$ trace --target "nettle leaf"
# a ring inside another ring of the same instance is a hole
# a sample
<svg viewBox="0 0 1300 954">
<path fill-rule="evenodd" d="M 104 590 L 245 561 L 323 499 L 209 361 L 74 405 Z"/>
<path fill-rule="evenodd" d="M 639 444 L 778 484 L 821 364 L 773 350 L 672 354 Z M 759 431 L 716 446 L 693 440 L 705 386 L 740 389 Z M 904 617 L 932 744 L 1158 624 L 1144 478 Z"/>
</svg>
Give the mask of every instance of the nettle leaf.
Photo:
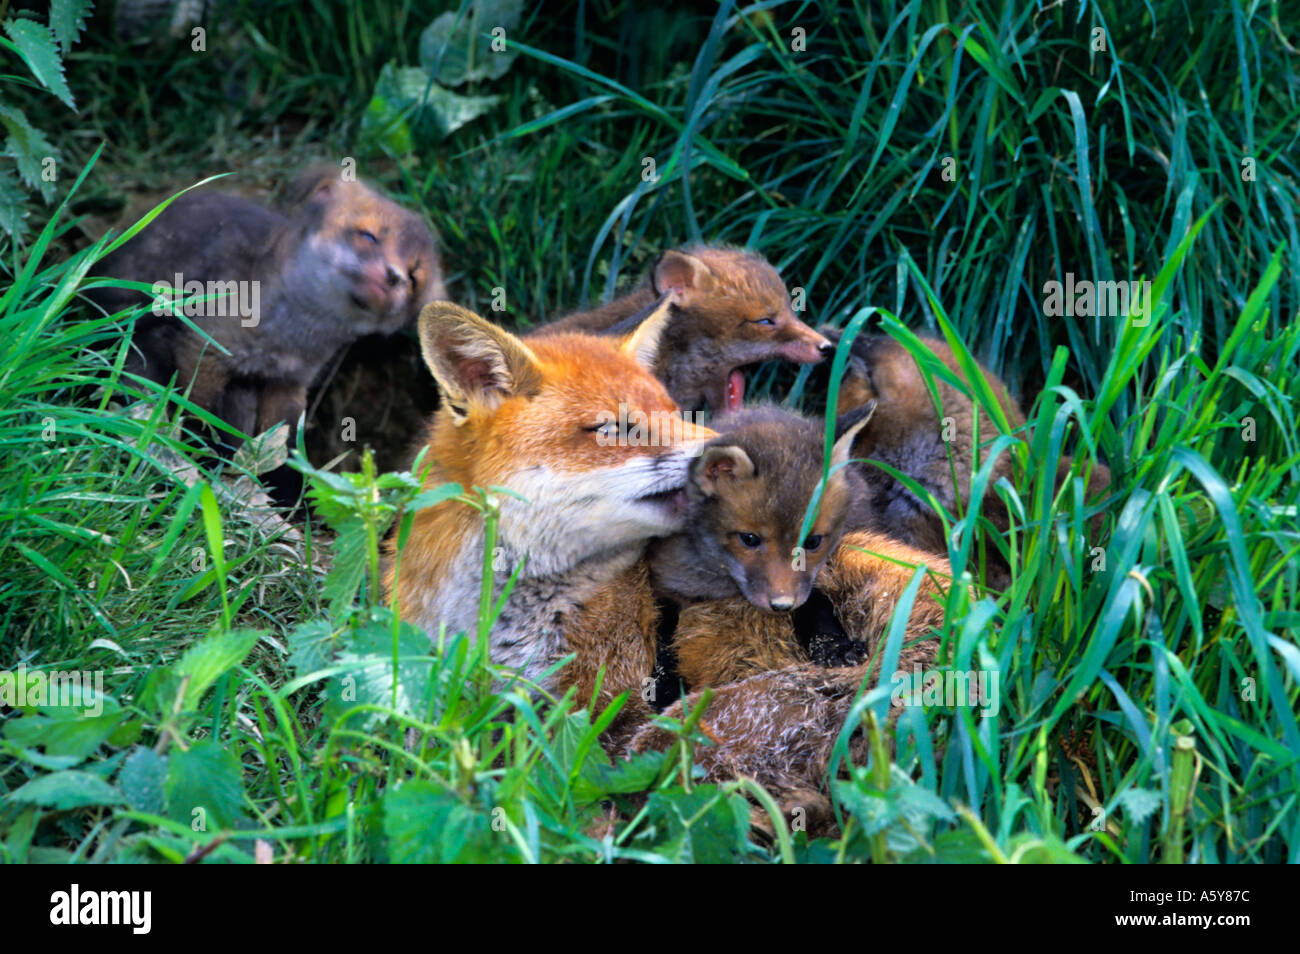
<svg viewBox="0 0 1300 954">
<path fill-rule="evenodd" d="M 502 96 L 463 96 L 453 93 L 434 82 L 424 70 L 413 67 L 400 68 L 390 61 L 382 70 L 371 102 L 362 120 L 362 135 L 398 154 L 409 152 L 413 147 L 415 133 L 420 133 L 434 139 L 444 139 L 461 127 L 495 108 L 502 100 Z"/>
<path fill-rule="evenodd" d="M 190 647 L 177 661 L 149 681 L 144 694 L 158 707 L 169 707 L 187 676 L 189 681 L 185 689 L 185 697 L 181 704 L 182 711 L 191 712 L 197 709 L 204 693 L 220 678 L 243 662 L 262 636 L 258 629 L 238 629 L 230 633 L 217 633 Z"/>
<path fill-rule="evenodd" d="M 367 539 L 366 529 L 360 519 L 345 522 L 339 529 L 333 545 L 333 563 L 326 576 L 322 589 L 322 597 L 330 603 L 332 617 L 337 618 L 345 608 L 352 604 L 363 581 L 367 565 L 366 543 Z"/>
<path fill-rule="evenodd" d="M 11 757 L 50 771 L 55 771 L 71 768 L 82 761 L 82 757 L 69 755 L 50 756 L 32 749 L 20 746 L 9 740 L 0 740 L 0 752 Z"/>
<path fill-rule="evenodd" d="M 62 47 L 65 56 L 85 28 L 85 21 L 93 9 L 94 0 L 52 0 L 50 19 L 50 26 L 56 39 Z"/>
<path fill-rule="evenodd" d="M 3 154 L 11 157 L 15 160 L 21 180 L 30 187 L 39 190 L 43 198 L 48 204 L 55 196 L 54 183 L 44 176 L 47 161 L 58 159 L 59 154 L 42 132 L 31 125 L 22 110 L 0 104 L 0 124 L 8 133 Z"/>
<path fill-rule="evenodd" d="M 932 843 L 932 853 L 919 847 L 902 859 L 905 864 L 990 864 L 994 861 L 986 847 L 975 832 L 965 828 L 941 832 Z"/>
<path fill-rule="evenodd" d="M 1118 797 L 1118 801 L 1123 808 L 1128 821 L 1134 824 L 1141 824 L 1162 808 L 1163 800 L 1159 792 L 1141 788 L 1132 788 L 1124 791 Z"/>
<path fill-rule="evenodd" d="M 62 707 L 45 706 L 40 713 L 28 714 L 8 722 L 4 726 L 4 736 L 18 745 L 30 748 L 42 747 L 48 756 L 71 756 L 79 761 L 89 756 L 111 737 L 125 716 L 117 701 L 103 696 L 102 712 L 89 716 L 86 709 L 79 705 Z"/>
<path fill-rule="evenodd" d="M 54 36 L 48 27 L 33 20 L 9 18 L 3 23 L 4 29 L 17 48 L 20 56 L 40 83 L 54 94 L 71 109 L 75 110 L 75 105 L 63 73 L 63 67 Z"/>
<path fill-rule="evenodd" d="M 193 824 L 202 819 L 206 830 L 231 827 L 242 816 L 243 788 L 240 763 L 234 754 L 211 739 L 206 739 L 193 744 L 188 751 L 175 751 L 169 756 L 164 791 L 167 813 L 172 819 Z"/>
<path fill-rule="evenodd" d="M 467 82 L 498 79 L 508 71 L 519 52 L 509 45 L 508 38 L 519 26 L 522 16 L 523 0 L 477 0 L 458 18 L 455 11 L 440 14 L 422 33 L 419 42 L 419 56 L 422 69 L 426 74 L 435 72 L 437 81 L 447 86 L 457 86 Z M 494 35 L 506 40 L 503 49 L 493 50 Z M 493 33 L 499 29 L 505 33 Z"/>
<path fill-rule="evenodd" d="M 392 629 L 383 619 L 375 618 L 360 624 L 337 640 L 335 664 L 346 668 L 346 672 L 329 679 L 323 716 L 335 720 L 357 704 L 371 704 L 394 709 L 404 715 L 423 718 L 428 709 L 428 701 L 432 688 L 432 660 L 403 659 L 398 665 L 395 694 L 394 687 Z M 403 625 L 398 632 L 398 657 L 429 656 L 432 649 L 427 635 L 411 626 Z M 348 726 L 371 728 L 387 720 L 385 713 L 371 712 L 351 719 Z"/>
<path fill-rule="evenodd" d="M 118 776 L 118 783 L 129 805 L 133 810 L 155 814 L 163 812 L 165 804 L 165 785 L 168 773 L 168 758 L 142 746 L 137 746 L 126 759 Z"/>
<path fill-rule="evenodd" d="M 651 794 L 646 805 L 645 825 L 638 837 L 639 847 L 648 848 L 674 862 L 703 864 L 736 862 L 743 859 L 748 848 L 749 806 L 744 797 L 735 793 L 728 795 L 715 785 L 699 785 L 689 793 L 679 788 L 664 789 Z"/>
<path fill-rule="evenodd" d="M 668 753 L 659 751 L 650 751 L 637 754 L 626 760 L 621 759 L 612 764 L 595 758 L 588 759 L 581 773 L 572 786 L 572 793 L 576 802 L 591 803 L 611 794 L 626 794 L 644 791 L 650 787 L 659 776 Z M 603 749 L 597 744 L 594 748 L 603 754 Z"/>
<path fill-rule="evenodd" d="M 0 166 L 0 229 L 21 242 L 27 231 L 24 221 L 28 214 L 27 207 L 28 194 L 22 187 L 17 177 L 4 168 Z"/>
<path fill-rule="evenodd" d="M 81 770 L 68 770 L 54 773 L 37 778 L 27 783 L 9 795 L 10 800 L 57 810 L 65 810 L 89 806 L 121 804 L 124 800 L 122 795 L 118 790 L 98 776 Z"/>
<path fill-rule="evenodd" d="M 289 664 L 296 676 L 301 677 L 322 670 L 331 664 L 333 660 L 335 637 L 334 627 L 326 620 L 319 619 L 298 624 L 288 636 Z"/>
<path fill-rule="evenodd" d="M 916 834 L 924 835 L 934 823 L 952 823 L 956 818 L 955 812 L 945 801 L 932 791 L 920 785 L 895 765 L 891 765 L 890 785 L 883 793 L 872 791 L 868 769 L 859 768 L 851 780 L 837 780 L 831 784 L 837 800 L 856 817 L 866 835 L 886 831 L 888 850 L 906 856 L 922 846 Z"/>
<path fill-rule="evenodd" d="M 383 828 L 388 841 L 389 860 L 396 863 L 480 863 L 518 860 L 513 841 L 504 830 L 494 832 L 489 814 L 466 805 L 458 798 L 433 782 L 420 780 L 407 782 L 386 795 L 383 800 Z"/>
<path fill-rule="evenodd" d="M 1040 837 L 1025 833 L 1012 838 L 1007 854 L 1014 862 L 1022 864 L 1087 864 L 1088 862 L 1071 851 L 1062 841 L 1050 834 Z"/>
</svg>

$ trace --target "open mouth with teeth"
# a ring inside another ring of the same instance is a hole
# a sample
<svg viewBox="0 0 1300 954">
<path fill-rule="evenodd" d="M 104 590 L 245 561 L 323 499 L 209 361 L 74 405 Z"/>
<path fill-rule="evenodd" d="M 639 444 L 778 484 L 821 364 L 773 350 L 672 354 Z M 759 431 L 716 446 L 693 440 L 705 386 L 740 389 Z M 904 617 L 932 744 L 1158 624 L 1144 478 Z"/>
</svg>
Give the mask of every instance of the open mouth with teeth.
<svg viewBox="0 0 1300 954">
<path fill-rule="evenodd" d="M 745 375 L 743 369 L 738 367 L 731 370 L 728 374 L 724 394 L 724 411 L 731 412 L 740 409 L 743 405 L 746 384 Z"/>
</svg>

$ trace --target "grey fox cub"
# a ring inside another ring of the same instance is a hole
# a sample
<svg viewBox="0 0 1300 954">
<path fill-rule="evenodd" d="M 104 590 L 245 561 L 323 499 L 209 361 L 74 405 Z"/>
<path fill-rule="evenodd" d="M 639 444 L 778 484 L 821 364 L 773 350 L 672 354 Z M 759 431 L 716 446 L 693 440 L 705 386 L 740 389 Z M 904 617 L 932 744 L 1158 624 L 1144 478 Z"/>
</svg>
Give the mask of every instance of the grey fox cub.
<svg viewBox="0 0 1300 954">
<path fill-rule="evenodd" d="M 294 424 L 305 406 L 308 387 L 340 347 L 365 334 L 396 331 L 415 318 L 423 304 L 446 296 L 435 239 L 420 219 L 357 181 L 344 181 L 333 166 L 312 167 L 294 183 L 285 215 L 238 196 L 205 191 L 183 194 L 132 240 L 98 264 L 96 274 L 152 284 L 156 311 L 138 319 L 135 342 L 138 355 L 131 369 L 163 383 L 177 373 L 179 387 L 190 387 L 190 399 L 250 435 L 284 420 Z M 166 298 L 203 293 L 214 298 L 185 306 L 186 314 L 222 347 L 214 347 L 167 310 Z M 92 291 L 91 297 L 112 312 L 139 304 L 141 294 L 117 288 Z"/>
</svg>

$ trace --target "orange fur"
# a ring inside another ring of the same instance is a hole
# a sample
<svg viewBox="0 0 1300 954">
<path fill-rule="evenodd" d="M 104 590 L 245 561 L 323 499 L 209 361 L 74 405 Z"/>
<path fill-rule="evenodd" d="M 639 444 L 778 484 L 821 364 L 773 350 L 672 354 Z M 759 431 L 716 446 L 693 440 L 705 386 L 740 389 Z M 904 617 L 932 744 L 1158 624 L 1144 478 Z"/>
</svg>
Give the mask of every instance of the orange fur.
<svg viewBox="0 0 1300 954">
<path fill-rule="evenodd" d="M 714 432 L 683 420 L 674 402 L 641 362 L 651 358 L 667 312 L 660 312 L 624 342 L 575 333 L 524 342 L 450 303 L 434 303 L 421 314 L 420 331 L 426 359 L 442 390 L 442 403 L 428 431 L 429 488 L 453 481 L 466 488 L 504 486 L 529 499 L 499 496 L 497 585 L 522 561 L 524 568 L 491 634 L 493 659 L 534 679 L 564 654 L 578 657 L 547 688 L 560 693 L 573 686 L 583 704 L 591 700 L 601 666 L 605 672 L 598 706 L 624 690 L 634 690 L 628 713 L 643 710 L 640 693 L 653 668 L 655 615 L 642 553 L 649 538 L 676 532 L 685 517 L 684 487 L 691 456 Z M 484 539 L 481 517 L 461 502 L 449 501 L 417 512 L 399 567 L 390 564 L 387 581 L 404 618 L 435 634 L 442 623 L 450 632 L 474 630 Z M 663 426 L 657 443 L 613 440 L 601 423 L 617 419 L 654 414 Z"/>
</svg>

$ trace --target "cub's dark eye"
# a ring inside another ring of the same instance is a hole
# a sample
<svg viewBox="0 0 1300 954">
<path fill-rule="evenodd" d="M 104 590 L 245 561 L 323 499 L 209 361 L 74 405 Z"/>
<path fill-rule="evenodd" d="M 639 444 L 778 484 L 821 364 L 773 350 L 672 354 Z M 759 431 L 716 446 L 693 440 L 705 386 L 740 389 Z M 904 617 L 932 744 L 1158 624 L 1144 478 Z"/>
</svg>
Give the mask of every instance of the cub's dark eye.
<svg viewBox="0 0 1300 954">
<path fill-rule="evenodd" d="M 739 532 L 737 535 L 742 545 L 748 548 L 756 548 L 760 545 L 762 541 L 759 535 L 749 532 Z"/>
<path fill-rule="evenodd" d="M 823 535 L 810 535 L 804 542 L 804 549 L 809 552 L 813 552 L 819 549 L 823 541 Z"/>
<path fill-rule="evenodd" d="M 372 233 L 365 230 L 356 230 L 357 237 L 371 244 L 378 244 L 378 238 Z"/>
<path fill-rule="evenodd" d="M 771 326 L 775 325 L 775 316 L 771 315 L 768 315 L 754 321 L 753 323 L 763 326 Z"/>
</svg>

